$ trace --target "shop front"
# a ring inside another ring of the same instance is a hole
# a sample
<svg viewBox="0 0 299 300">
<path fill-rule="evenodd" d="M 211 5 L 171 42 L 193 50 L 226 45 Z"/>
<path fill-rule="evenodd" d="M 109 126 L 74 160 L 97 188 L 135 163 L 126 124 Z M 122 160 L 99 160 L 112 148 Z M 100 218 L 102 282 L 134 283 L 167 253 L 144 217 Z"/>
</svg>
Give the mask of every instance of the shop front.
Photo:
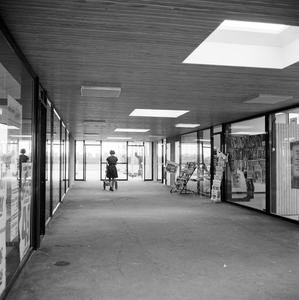
<svg viewBox="0 0 299 300">
<path fill-rule="evenodd" d="M 253 208 L 267 213 L 297 221 L 299 220 L 299 110 L 297 107 L 265 116 L 226 125 L 225 151 L 228 155 L 228 161 L 226 171 L 226 192 L 225 197 L 226 201 Z"/>
<path fill-rule="evenodd" d="M 0 34 L 0 118 L 0 227 L 0 296 L 5 291 L 10 284 L 14 275 L 30 251 L 32 235 L 32 187 L 32 135 L 31 128 L 33 97 L 33 81 L 31 77 L 20 62 L 18 58 L 8 45 L 4 37 Z"/>
</svg>

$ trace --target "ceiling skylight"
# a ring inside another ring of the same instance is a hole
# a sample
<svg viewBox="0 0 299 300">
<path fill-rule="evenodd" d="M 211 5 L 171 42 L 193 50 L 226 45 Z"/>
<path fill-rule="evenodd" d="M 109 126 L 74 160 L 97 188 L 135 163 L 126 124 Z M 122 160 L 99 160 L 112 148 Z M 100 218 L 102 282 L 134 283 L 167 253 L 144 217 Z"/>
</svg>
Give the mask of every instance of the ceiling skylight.
<svg viewBox="0 0 299 300">
<path fill-rule="evenodd" d="M 140 129 L 124 128 L 119 128 L 115 129 L 115 132 L 137 132 L 135 133 L 142 132 L 140 133 L 144 132 L 147 132 L 151 129 Z"/>
<path fill-rule="evenodd" d="M 188 128 L 194 128 L 200 126 L 200 124 L 187 124 L 179 123 L 181 124 L 176 124 L 175 127 Z"/>
<path fill-rule="evenodd" d="M 167 110 L 149 109 L 136 109 L 129 115 L 131 116 L 150 117 L 159 117 L 172 118 L 176 118 L 190 111 L 188 110 Z"/>
<path fill-rule="evenodd" d="M 275 24 L 251 22 L 246 22 L 226 20 L 220 24 L 216 30 L 191 53 L 183 62 L 191 64 L 216 65 L 246 67 L 281 69 L 285 68 L 299 61 L 299 27 L 295 26 L 289 26 L 281 24 Z"/>
<path fill-rule="evenodd" d="M 257 22 L 251 22 L 237 21 L 225 20 L 218 28 L 222 29 L 233 30 L 238 30 L 245 31 L 270 33 L 277 34 L 279 33 L 288 27 L 288 26 L 280 24 L 261 23 Z"/>
</svg>

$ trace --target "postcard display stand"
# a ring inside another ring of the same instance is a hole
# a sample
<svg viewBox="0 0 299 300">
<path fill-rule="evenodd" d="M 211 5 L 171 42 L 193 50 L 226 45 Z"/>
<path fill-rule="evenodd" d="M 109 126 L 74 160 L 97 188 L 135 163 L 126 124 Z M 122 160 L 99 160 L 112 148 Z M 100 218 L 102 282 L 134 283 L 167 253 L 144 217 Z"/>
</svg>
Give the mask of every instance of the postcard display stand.
<svg viewBox="0 0 299 300">
<path fill-rule="evenodd" d="M 227 161 L 228 161 L 227 156 L 218 150 L 217 149 L 217 154 L 216 173 L 215 173 L 212 187 L 211 196 L 211 201 L 215 202 L 213 203 L 220 202 L 221 202 L 221 184 Z"/>
</svg>

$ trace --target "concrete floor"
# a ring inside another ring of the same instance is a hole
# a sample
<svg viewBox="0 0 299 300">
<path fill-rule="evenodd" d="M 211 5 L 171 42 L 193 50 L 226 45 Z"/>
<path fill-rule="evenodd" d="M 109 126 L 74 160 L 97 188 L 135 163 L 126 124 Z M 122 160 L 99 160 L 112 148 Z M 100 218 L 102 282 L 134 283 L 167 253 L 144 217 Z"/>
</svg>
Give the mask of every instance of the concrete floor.
<svg viewBox="0 0 299 300">
<path fill-rule="evenodd" d="M 35 251 L 8 297 L 11 300 L 103 300 L 110 299 L 133 300 L 166 300 L 170 299 L 185 300 L 222 300 L 262 299 L 273 300 L 299 300 L 299 226 L 291 223 L 233 205 L 222 203 L 213 203 L 208 199 L 198 196 L 173 194 L 169 193 L 170 188 L 159 183 L 130 181 L 119 183 L 119 191 L 104 191 L 102 183 L 76 182 L 70 190 L 48 227 L 46 235 L 39 250 Z"/>
</svg>

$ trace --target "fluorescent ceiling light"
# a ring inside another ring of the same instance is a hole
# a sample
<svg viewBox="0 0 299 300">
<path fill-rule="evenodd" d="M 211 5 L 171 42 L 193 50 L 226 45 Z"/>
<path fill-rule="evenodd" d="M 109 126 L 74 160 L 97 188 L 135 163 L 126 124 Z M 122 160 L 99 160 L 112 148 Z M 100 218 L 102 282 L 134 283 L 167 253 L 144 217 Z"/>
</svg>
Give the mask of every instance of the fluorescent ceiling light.
<svg viewBox="0 0 299 300">
<path fill-rule="evenodd" d="M 33 136 L 29 135 L 10 135 L 11 137 L 20 138 L 30 138 Z"/>
<path fill-rule="evenodd" d="M 150 117 L 161 117 L 172 118 L 176 118 L 190 111 L 188 110 L 167 110 L 149 109 L 136 109 L 129 115 L 131 116 Z"/>
<path fill-rule="evenodd" d="M 114 140 L 128 140 L 133 138 L 131 137 L 107 137 L 107 139 Z"/>
<path fill-rule="evenodd" d="M 232 135 L 256 135 L 265 134 L 265 132 L 255 132 L 243 131 L 245 132 L 241 131 L 240 132 L 230 133 Z"/>
<path fill-rule="evenodd" d="M 146 132 L 150 130 L 151 129 L 138 129 L 122 128 L 119 128 L 115 129 L 115 132 Z"/>
<path fill-rule="evenodd" d="M 276 103 L 285 101 L 293 98 L 292 96 L 274 95 L 263 94 L 260 94 L 253 96 L 248 99 L 244 101 L 244 103 L 248 103 L 271 104 L 276 104 Z"/>
<path fill-rule="evenodd" d="M 187 124 L 179 123 L 181 124 L 176 124 L 175 127 L 188 128 L 194 128 L 200 126 L 200 124 Z"/>
<path fill-rule="evenodd" d="M 100 98 L 101 97 L 112 97 L 116 98 L 119 97 L 121 91 L 121 87 L 114 87 L 96 86 L 81 86 L 81 96 L 96 97 Z"/>
<path fill-rule="evenodd" d="M 299 61 L 299 27 L 276 24 L 249 22 L 245 22 L 225 20 L 182 62 L 184 63 L 195 64 L 233 66 L 262 68 L 283 69 Z"/>
<path fill-rule="evenodd" d="M 162 135 L 149 135 L 150 138 L 164 138 L 164 136 Z"/>
</svg>

